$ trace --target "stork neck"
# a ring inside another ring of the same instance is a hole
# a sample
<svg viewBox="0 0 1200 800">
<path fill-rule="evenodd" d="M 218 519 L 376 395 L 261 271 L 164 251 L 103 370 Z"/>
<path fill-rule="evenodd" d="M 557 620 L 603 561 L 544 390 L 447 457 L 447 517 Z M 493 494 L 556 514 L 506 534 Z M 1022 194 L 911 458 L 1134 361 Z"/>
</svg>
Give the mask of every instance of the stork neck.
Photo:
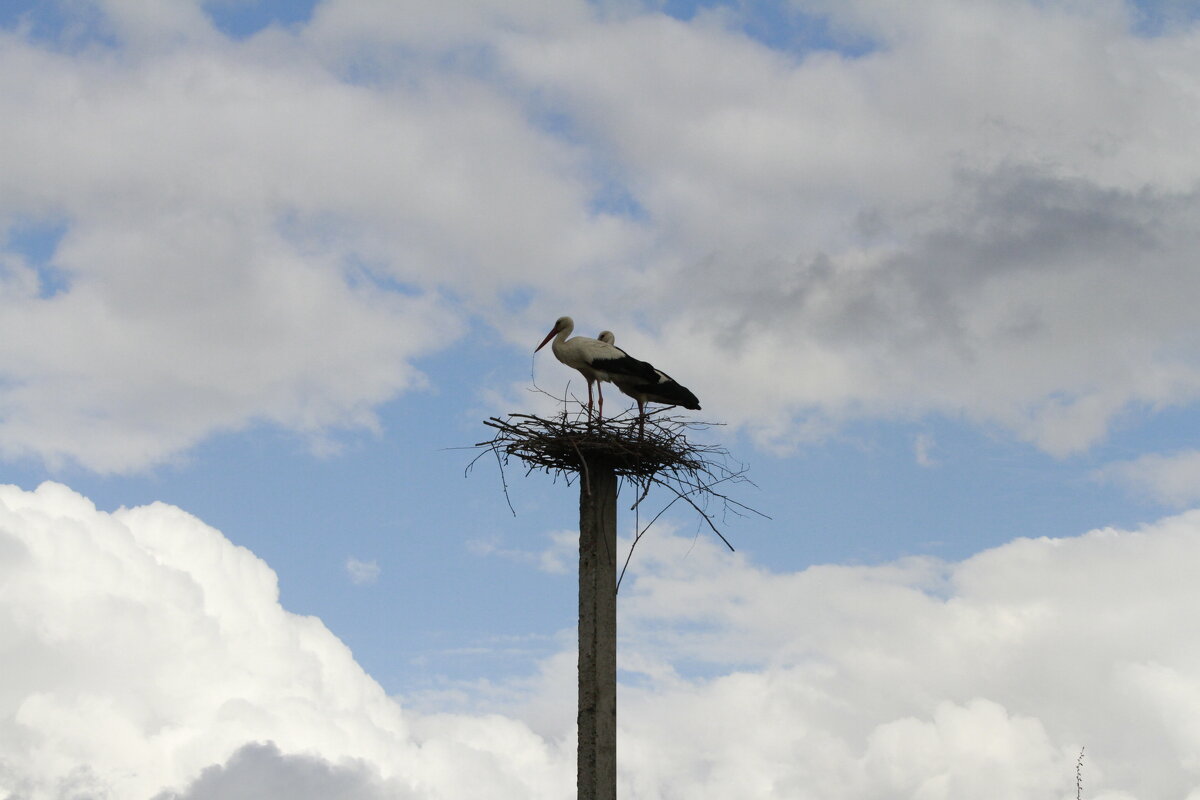
<svg viewBox="0 0 1200 800">
<path fill-rule="evenodd" d="M 552 342 L 552 350 L 557 353 L 561 347 L 565 344 L 568 338 L 573 331 L 573 325 L 567 325 L 560 329 Z"/>
</svg>

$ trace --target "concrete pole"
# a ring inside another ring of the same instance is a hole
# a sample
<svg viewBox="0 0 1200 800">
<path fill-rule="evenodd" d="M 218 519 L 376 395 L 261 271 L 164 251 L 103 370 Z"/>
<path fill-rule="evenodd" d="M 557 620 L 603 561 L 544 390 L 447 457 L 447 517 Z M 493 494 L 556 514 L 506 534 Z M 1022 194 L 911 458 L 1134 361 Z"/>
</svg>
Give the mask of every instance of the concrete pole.
<svg viewBox="0 0 1200 800">
<path fill-rule="evenodd" d="M 616 506 L 617 480 L 610 465 L 589 463 L 580 478 L 579 613 L 577 799 L 582 800 L 616 800 Z"/>
</svg>

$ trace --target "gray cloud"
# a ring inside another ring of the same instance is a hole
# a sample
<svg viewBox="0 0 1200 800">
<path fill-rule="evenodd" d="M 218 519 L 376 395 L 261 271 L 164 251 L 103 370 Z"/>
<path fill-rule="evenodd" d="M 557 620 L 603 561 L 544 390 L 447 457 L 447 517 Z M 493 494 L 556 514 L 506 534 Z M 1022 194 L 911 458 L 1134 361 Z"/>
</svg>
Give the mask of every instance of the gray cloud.
<svg viewBox="0 0 1200 800">
<path fill-rule="evenodd" d="M 235 751 L 225 764 L 209 766 L 182 792 L 165 791 L 154 796 L 154 800 L 262 800 L 266 798 L 288 798 L 292 800 L 404 800 L 421 796 L 393 782 L 384 782 L 376 770 L 366 763 L 350 761 L 335 765 L 317 756 L 298 754 L 283 754 L 273 742 L 247 744 Z"/>
<path fill-rule="evenodd" d="M 1183 508 L 1200 501 L 1200 451 L 1193 450 L 1166 454 L 1153 453 L 1144 455 L 1132 460 L 1113 462 L 1094 472 L 1093 479 L 1121 486 L 1136 493 L 1173 507 Z"/>
<path fill-rule="evenodd" d="M 1200 242 L 1198 195 L 1110 190 L 1080 179 L 1062 179 L 1026 168 L 966 177 L 942 225 L 863 264 L 819 254 L 795 266 L 773 263 L 740 269 L 736 283 L 723 292 L 711 272 L 732 265 L 710 263 L 699 301 L 715 321 L 711 341 L 728 352 L 740 352 L 757 337 L 779 341 L 778 366 L 817 378 L 810 386 L 796 379 L 797 405 L 834 411 L 858 403 L 871 413 L 938 411 L 1002 422 L 1052 452 L 1066 452 L 1089 445 L 1105 432 L 1109 419 L 1129 404 L 1182 404 L 1194 401 L 1200 381 L 1193 349 L 1198 335 L 1189 299 L 1200 296 L 1200 282 L 1191 259 Z M 828 388 L 803 361 L 804 350 L 789 355 L 781 350 L 786 342 L 802 343 L 847 366 L 849 383 Z"/>
<path fill-rule="evenodd" d="M 11 234 L 30 220 L 64 230 L 46 265 L 33 263 L 11 243 L 1 255 L 0 452 L 113 470 L 136 469 L 171 457 L 213 433 L 265 422 L 317 438 L 337 428 L 372 426 L 377 405 L 424 382 L 413 361 L 434 354 L 478 316 L 518 343 L 564 311 L 587 312 L 698 391 L 716 415 L 754 431 L 765 445 L 788 445 L 849 418 L 945 413 L 1003 427 L 1055 454 L 1093 445 L 1123 408 L 1194 403 L 1200 382 L 1194 323 L 1197 159 L 1196 54 L 1181 26 L 1144 37 L 1119 6 L 987 2 L 887 8 L 871 2 L 799 4 L 875 45 L 852 57 L 827 51 L 781 52 L 745 36 L 732 9 L 684 22 L 643 10 L 567 2 L 546 13 L 535 4 L 420 4 L 399 15 L 386 4 L 322 3 L 309 24 L 233 42 L 214 30 L 195 6 L 151 19 L 132 5 L 96 4 L 115 40 L 76 51 L 9 31 L 0 36 L 1 111 L 0 227 Z M 64 275 L 66 291 L 39 297 L 38 268 Z"/>
<path fill-rule="evenodd" d="M 1095 444 L 1121 409 L 1194 402 L 1200 378 L 1191 350 L 1198 332 L 1186 308 L 1195 297 L 1196 191 L 1200 167 L 1190 143 L 1200 131 L 1194 100 L 1194 57 L 1185 32 L 1142 38 L 1117 6 L 991 3 L 888 8 L 855 3 L 797 3 L 875 40 L 874 49 L 854 58 L 813 51 L 800 59 L 764 48 L 715 15 L 689 25 L 668 18 L 634 15 L 612 23 L 506 41 L 505 56 L 531 84 L 549 88 L 627 180 L 656 237 L 638 267 L 609 269 L 605 286 L 585 285 L 573 302 L 607 306 L 633 352 L 652 352 L 707 399 L 705 409 L 759 431 L 762 442 L 787 444 L 847 418 L 946 413 L 1004 427 L 1056 455 Z"/>
<path fill-rule="evenodd" d="M 1016 124 L 1001 151 L 971 124 L 971 113 L 984 113 L 982 95 L 936 152 L 921 146 L 907 152 L 881 137 L 856 143 L 845 130 L 813 151 L 781 141 L 751 151 L 763 179 L 733 182 L 725 169 L 752 155 L 734 153 L 739 139 L 720 140 L 720 152 L 654 150 L 651 158 L 638 153 L 647 186 L 672 185 L 676 169 L 687 169 L 696 190 L 722 196 L 720 207 L 663 207 L 662 232 L 675 251 L 656 276 L 637 279 L 659 307 L 671 308 L 658 329 L 681 373 L 705 374 L 715 359 L 726 365 L 722 379 L 703 389 L 719 413 L 766 429 L 773 438 L 813 417 L 947 413 L 1003 425 L 1048 450 L 1060 454 L 1086 447 L 1102 437 L 1113 414 L 1132 404 L 1192 402 L 1200 375 L 1186 353 L 1197 332 L 1185 305 L 1198 294 L 1191 259 L 1197 239 L 1195 190 L 1166 175 L 1153 183 L 1137 149 L 1142 130 L 1122 130 L 1120 155 L 1060 154 L 1060 140 Z M 776 124 L 796 131 L 830 118 L 805 75 L 830 72 L 844 83 L 837 104 L 851 103 L 869 80 L 902 83 L 911 52 L 903 48 L 858 62 L 803 65 L 790 72 L 738 62 L 748 93 L 756 79 L 777 89 Z M 906 131 L 942 97 L 937 90 L 907 106 L 853 107 L 856 123 L 876 130 Z M 676 123 L 655 117 L 662 105 L 648 98 L 635 105 L 609 107 L 619 122 L 607 120 L 614 141 L 627 142 L 640 125 Z M 745 100 L 715 94 L 681 113 L 698 122 L 739 109 L 753 121 Z M 844 181 L 826 192 L 812 178 L 829 158 L 845 167 Z M 606 84 L 563 85 L 564 94 L 613 103 Z M 674 240 L 670 222 L 685 210 L 707 220 Z M 1112 180 L 1116 162 L 1142 168 L 1147 181 Z M 696 47 L 719 48 L 714 33 L 674 31 Z M 1175 120 L 1174 135 L 1193 127 L 1185 112 Z M 885 60 L 899 71 L 894 78 L 877 74 Z M 880 179 L 871 187 L 861 184 L 864 170 Z M 828 213 L 844 208 L 841 231 Z M 1109 122 L 1078 119 L 1080 129 Z M 562 56 L 568 67 L 584 56 Z M 949 122 L 930 115 L 931 126 Z M 851 151 L 821 152 L 840 145 Z"/>
</svg>

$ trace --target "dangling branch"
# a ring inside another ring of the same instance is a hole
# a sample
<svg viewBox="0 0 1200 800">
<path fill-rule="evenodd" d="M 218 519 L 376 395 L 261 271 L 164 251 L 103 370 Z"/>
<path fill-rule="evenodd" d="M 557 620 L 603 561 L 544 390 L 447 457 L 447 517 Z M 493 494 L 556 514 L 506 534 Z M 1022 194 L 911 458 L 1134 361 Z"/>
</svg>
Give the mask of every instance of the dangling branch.
<svg viewBox="0 0 1200 800">
<path fill-rule="evenodd" d="M 640 527 L 640 518 L 635 518 L 635 534 L 623 565 L 618 576 L 617 583 L 617 591 L 618 591 L 635 549 L 641 539 L 661 516 L 675 504 L 680 497 L 676 496 L 659 511 L 644 528 Z M 649 486 L 649 482 L 647 482 L 647 493 Z M 636 509 L 638 504 L 634 504 Z M 647 495 L 643 494 L 643 498 Z"/>
</svg>

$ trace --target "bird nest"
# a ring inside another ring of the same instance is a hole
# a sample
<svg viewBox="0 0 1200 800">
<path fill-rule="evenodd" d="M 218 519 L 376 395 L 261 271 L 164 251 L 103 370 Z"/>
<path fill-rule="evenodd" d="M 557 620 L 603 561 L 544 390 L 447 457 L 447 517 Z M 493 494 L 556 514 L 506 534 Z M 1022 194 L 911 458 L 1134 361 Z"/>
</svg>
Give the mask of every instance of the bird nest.
<svg viewBox="0 0 1200 800">
<path fill-rule="evenodd" d="M 511 414 L 505 420 L 493 416 L 483 423 L 499 432 L 492 440 L 477 444 L 520 459 L 531 469 L 540 469 L 559 474 L 586 473 L 589 464 L 606 466 L 619 476 L 631 478 L 649 478 L 663 472 L 683 474 L 704 473 L 707 468 L 706 459 L 719 452 L 719 448 L 695 445 L 684 435 L 688 430 L 709 427 L 703 423 L 689 422 L 677 417 L 649 415 L 641 428 L 635 415 L 627 414 L 603 421 L 572 418 L 565 411 L 550 419 L 524 414 Z"/>
<path fill-rule="evenodd" d="M 729 483 L 749 483 L 744 465 L 734 465 L 724 447 L 708 444 L 696 444 L 689 440 L 686 433 L 715 427 L 712 423 L 699 422 L 665 413 L 671 409 L 660 409 L 640 420 L 632 411 L 603 421 L 592 420 L 580 411 L 571 416 L 565 409 L 553 418 L 514 413 L 505 418 L 491 417 L 483 422 L 498 432 L 492 439 L 474 445 L 484 450 L 468 465 L 468 471 L 484 454 L 493 453 L 499 463 L 506 500 L 509 492 L 503 471 L 513 457 L 525 464 L 527 474 L 540 470 L 570 482 L 582 474 L 586 485 L 589 469 L 607 468 L 637 487 L 638 495 L 630 510 L 636 510 L 654 485 L 674 496 L 649 524 L 679 500 L 691 506 L 731 551 L 733 547 L 718 528 L 711 505 L 715 500 L 722 512 L 763 514 L 730 498 L 722 491 Z M 639 525 L 634 544 L 646 532 Z"/>
</svg>

